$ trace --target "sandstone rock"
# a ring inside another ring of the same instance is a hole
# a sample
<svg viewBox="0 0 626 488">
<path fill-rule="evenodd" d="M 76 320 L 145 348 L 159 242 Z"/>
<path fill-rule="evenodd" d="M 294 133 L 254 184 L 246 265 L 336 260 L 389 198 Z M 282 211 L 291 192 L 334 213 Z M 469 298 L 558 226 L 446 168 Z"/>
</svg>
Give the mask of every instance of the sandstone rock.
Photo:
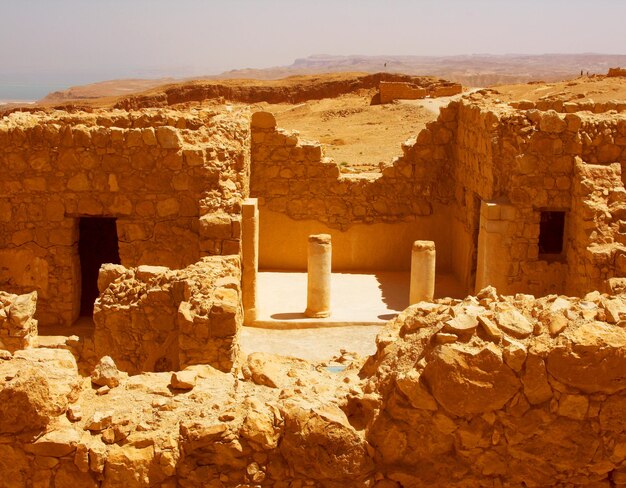
<svg viewBox="0 0 626 488">
<path fill-rule="evenodd" d="M 548 322 L 548 326 L 549 332 L 553 337 L 559 334 L 568 326 L 569 320 L 561 313 L 552 313 L 547 317 Z"/>
<path fill-rule="evenodd" d="M 453 334 L 462 335 L 471 335 L 476 329 L 478 325 L 478 320 L 475 315 L 466 314 L 462 314 L 445 322 L 444 327 L 445 331 Z"/>
<path fill-rule="evenodd" d="M 182 141 L 180 137 L 179 131 L 178 131 L 172 127 L 162 126 L 155 129 L 157 139 L 160 146 L 166 149 L 179 149 L 182 145 Z"/>
<path fill-rule="evenodd" d="M 80 405 L 71 405 L 67 410 L 67 416 L 69 421 L 75 422 L 79 421 L 82 419 L 83 415 Z"/>
<path fill-rule="evenodd" d="M 239 433 L 245 438 L 260 445 L 264 449 L 275 449 L 278 445 L 281 433 L 282 418 L 278 410 L 255 400 L 251 400 L 248 406 L 247 414 Z"/>
<path fill-rule="evenodd" d="M 8 317 L 10 321 L 13 325 L 19 326 L 23 325 L 34 316 L 36 310 L 37 300 L 37 291 L 24 295 L 19 295 L 10 307 Z"/>
<path fill-rule="evenodd" d="M 508 338 L 505 341 L 506 346 L 503 351 L 503 358 L 507 365 L 516 372 L 521 371 L 527 356 L 527 351 L 525 345 L 519 342 Z"/>
<path fill-rule="evenodd" d="M 186 371 L 180 371 L 172 373 L 170 383 L 171 388 L 176 389 L 185 390 L 189 390 L 193 389 L 196 383 L 197 377 L 197 372 L 188 370 Z"/>
<path fill-rule="evenodd" d="M 553 110 L 550 110 L 542 115 L 540 121 L 540 129 L 545 132 L 554 133 L 560 133 L 566 130 L 567 126 L 566 121 L 562 120 L 558 113 Z"/>
<path fill-rule="evenodd" d="M 529 402 L 534 405 L 543 403 L 552 397 L 552 390 L 548 382 L 545 364 L 543 359 L 536 355 L 532 354 L 527 357 L 524 373 L 522 377 L 522 381 L 524 388 L 524 393 Z"/>
<path fill-rule="evenodd" d="M 516 338 L 524 338 L 529 336 L 533 331 L 533 326 L 518 310 L 511 308 L 509 309 L 505 309 L 501 311 L 497 311 L 495 315 L 495 320 L 500 329 Z"/>
<path fill-rule="evenodd" d="M 141 280 L 145 282 L 158 278 L 166 274 L 170 271 L 167 267 L 161 266 L 154 266 L 142 265 L 137 267 L 135 274 L 138 280 Z"/>
<path fill-rule="evenodd" d="M 75 430 L 67 427 L 66 429 L 54 430 L 45 434 L 33 443 L 26 446 L 26 450 L 31 453 L 39 456 L 62 457 L 68 455 L 74 451 L 80 439 L 80 434 Z"/>
<path fill-rule="evenodd" d="M 587 397 L 583 395 L 573 395 L 565 394 L 560 397 L 558 407 L 557 413 L 562 416 L 578 420 L 582 420 L 586 417 L 589 407 L 589 401 Z"/>
<path fill-rule="evenodd" d="M 336 407 L 329 405 L 323 408 L 311 408 L 294 404 L 284 406 L 282 411 L 285 421 L 285 430 L 283 439 L 280 445 L 280 450 L 290 468 L 297 474 L 316 480 L 331 480 L 335 483 L 347 482 L 356 484 L 371 473 L 373 466 L 372 460 L 368 455 L 365 443 L 349 423 L 344 413 Z M 318 435 L 324 431 L 324 436 Z"/>
<path fill-rule="evenodd" d="M 567 331 L 559 336 L 565 340 L 549 352 L 547 360 L 547 368 L 550 374 L 560 382 L 578 389 L 586 393 L 606 393 L 610 394 L 626 388 L 626 330 L 619 327 L 598 322 L 592 322 L 581 325 L 578 329 Z"/>
<path fill-rule="evenodd" d="M 310 370 L 310 364 L 303 360 L 264 353 L 253 353 L 248 356 L 246 366 L 243 371 L 245 377 L 257 384 L 274 388 L 285 388 L 292 385 L 296 376 L 300 376 L 301 380 L 306 378 L 307 374 Z"/>
<path fill-rule="evenodd" d="M 458 335 L 451 333 L 447 333 L 441 332 L 437 334 L 436 333 L 435 338 L 437 344 L 447 344 L 456 342 L 458 339 Z"/>
<path fill-rule="evenodd" d="M 10 378 L 0 384 L 0 433 L 42 432 L 52 419 L 66 412 L 68 404 L 74 401 L 79 387 L 79 378 L 75 360 L 70 351 L 59 349 L 30 349 L 16 352 L 12 360 L 0 362 L 0 378 Z"/>
<path fill-rule="evenodd" d="M 501 352 L 493 344 L 488 344 L 481 348 L 463 346 L 454 344 L 438 347 L 433 352 L 433 356 L 427 364 L 423 374 L 435 399 L 448 411 L 459 416 L 476 414 L 499 409 L 518 391 L 521 385 L 519 381 L 511 369 L 503 362 Z"/>
<path fill-rule="evenodd" d="M 611 324 L 617 324 L 626 317 L 626 304 L 622 300 L 618 299 L 614 299 L 605 301 L 604 305 L 604 309 L 606 314 L 606 321 Z"/>
<path fill-rule="evenodd" d="M 417 409 L 423 409 L 432 411 L 436 411 L 438 408 L 437 403 L 424 384 L 420 380 L 420 375 L 414 370 L 412 370 L 407 373 L 396 378 L 396 383 L 401 392 L 406 396 L 413 407 Z"/>
<path fill-rule="evenodd" d="M 125 274 L 127 270 L 124 266 L 120 265 L 112 264 L 103 264 L 99 270 L 98 279 L 98 289 L 101 294 L 111 283 L 119 278 Z"/>
<path fill-rule="evenodd" d="M 251 126 L 260 129 L 272 129 L 276 127 L 276 122 L 275 118 L 271 113 L 267 112 L 256 112 L 252 114 L 251 121 Z"/>
<path fill-rule="evenodd" d="M 102 486 L 109 488 L 122 486 L 130 488 L 136 488 L 150 486 L 150 469 L 155 458 L 154 447 L 151 446 L 140 448 L 130 445 L 113 448 L 109 453 L 106 459 L 105 468 L 106 476 Z"/>
<path fill-rule="evenodd" d="M 478 315 L 478 321 L 482 327 L 488 337 L 492 340 L 497 342 L 501 339 L 502 335 L 499 329 L 495 323 L 489 318 L 483 315 Z"/>
<path fill-rule="evenodd" d="M 91 380 L 95 385 L 102 386 L 106 386 L 113 389 L 119 385 L 124 376 L 117 368 L 112 358 L 108 356 L 103 356 L 94 369 L 91 375 Z"/>
<path fill-rule="evenodd" d="M 85 427 L 86 430 L 95 431 L 101 431 L 108 427 L 112 425 L 113 415 L 113 411 L 96 411 L 91 418 L 91 419 L 86 422 Z"/>
<path fill-rule="evenodd" d="M 30 477 L 29 472 L 32 468 L 32 458 L 29 458 L 25 452 L 17 446 L 13 446 L 8 444 L 0 444 L 0 472 L 3 476 L 0 476 L 0 488 L 10 488 L 27 486 L 27 481 Z"/>
</svg>

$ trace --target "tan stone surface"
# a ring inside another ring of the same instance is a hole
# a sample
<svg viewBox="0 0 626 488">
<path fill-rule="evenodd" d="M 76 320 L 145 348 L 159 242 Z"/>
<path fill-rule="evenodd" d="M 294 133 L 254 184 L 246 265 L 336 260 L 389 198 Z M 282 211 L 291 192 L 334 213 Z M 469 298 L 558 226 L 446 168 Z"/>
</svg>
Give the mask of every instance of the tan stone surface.
<svg viewBox="0 0 626 488">
<path fill-rule="evenodd" d="M 411 306 L 379 333 L 376 353 L 365 361 L 357 359 L 336 374 L 304 360 L 263 353 L 243 357 L 234 371 L 225 373 L 201 364 L 182 371 L 121 376 L 119 385 L 100 397 L 87 377 L 81 379 L 70 351 L 57 349 L 29 349 L 0 362 L 0 374 L 17 378 L 43 367 L 46 373 L 24 390 L 13 380 L 0 386 L 3 425 L 0 468 L 27 487 L 35 480 L 91 486 L 196 486 L 202 483 L 234 488 L 243 484 L 265 487 L 314 486 L 324 487 L 403 486 L 478 486 L 500 480 L 511 485 L 559 486 L 603 483 L 620 478 L 626 452 L 623 448 L 625 386 L 618 382 L 619 372 L 626 370 L 621 326 L 601 320 L 602 304 L 612 298 L 598 294 L 587 299 L 558 297 L 500 297 L 495 290 L 484 290 L 480 298 L 446 299 Z M 434 339 L 453 317 L 490 315 L 503 308 L 517 311 L 534 324 L 531 336 L 513 338 L 503 329 L 500 339 L 479 326 L 470 328 L 451 343 L 440 344 Z M 575 315 L 556 337 L 540 319 L 542 313 L 566 307 Z M 583 354 L 575 347 L 602 350 L 601 358 L 611 357 L 613 377 L 595 370 L 596 354 Z M 528 351 L 519 368 L 510 366 L 504 351 L 513 344 Z M 588 370 L 598 378 L 596 389 L 590 389 L 580 371 Z M 566 378 L 563 364 L 568 364 L 576 374 Z M 594 304 L 594 317 L 582 314 Z M 69 422 L 70 411 L 83 413 Z M 596 441 L 600 438 L 606 447 L 598 451 Z M 23 429 L 38 435 L 22 436 Z"/>
</svg>

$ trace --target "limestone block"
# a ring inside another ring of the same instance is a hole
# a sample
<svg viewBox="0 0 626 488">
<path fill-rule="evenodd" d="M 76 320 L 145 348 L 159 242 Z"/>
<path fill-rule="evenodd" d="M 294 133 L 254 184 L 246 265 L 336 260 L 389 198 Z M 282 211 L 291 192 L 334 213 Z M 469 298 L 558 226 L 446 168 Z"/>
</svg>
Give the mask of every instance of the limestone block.
<svg viewBox="0 0 626 488">
<path fill-rule="evenodd" d="M 252 128 L 261 129 L 274 129 L 276 126 L 276 122 L 275 117 L 271 113 L 267 112 L 256 112 L 252 114 L 251 120 L 251 124 Z"/>
<path fill-rule="evenodd" d="M 15 352 L 11 360 L 0 362 L 0 375 L 4 380 L 0 385 L 0 434 L 14 434 L 24 432 L 37 433 L 43 431 L 49 423 L 65 412 L 69 404 L 75 401 L 81 383 L 74 357 L 70 351 L 62 349 L 30 349 Z"/>
<path fill-rule="evenodd" d="M 91 380 L 93 384 L 100 386 L 106 386 L 110 388 L 117 387 L 122 379 L 124 378 L 124 374 L 118 370 L 112 358 L 108 356 L 103 356 L 94 369 L 91 375 Z"/>
<path fill-rule="evenodd" d="M 623 373 L 626 369 L 626 329 L 599 322 L 589 322 L 574 330 L 567 330 L 558 336 L 563 340 L 563 344 L 552 349 L 548 355 L 547 366 L 549 373 L 562 383 L 576 388 L 585 393 L 603 393 L 612 394 L 626 387 L 626 377 Z"/>
<path fill-rule="evenodd" d="M 33 443 L 26 446 L 26 451 L 39 456 L 46 456 L 58 458 L 66 456 L 75 451 L 77 445 L 80 440 L 80 435 L 77 430 L 70 428 L 64 428 L 66 429 L 54 430 L 45 434 Z"/>
<path fill-rule="evenodd" d="M 423 374 L 437 402 L 450 412 L 459 416 L 476 414 L 496 410 L 502 407 L 520 388 L 521 384 L 511 369 L 503 362 L 501 353 L 497 347 L 492 344 L 488 344 L 481 348 L 475 348 L 454 344 L 442 345 L 434 351 L 433 357 L 426 366 Z"/>
<path fill-rule="evenodd" d="M 193 389 L 196 383 L 197 377 L 197 372 L 190 370 L 185 370 L 172 373 L 170 383 L 171 388 L 175 389 L 184 390 L 189 390 Z"/>
<path fill-rule="evenodd" d="M 213 213 L 211 214 L 203 215 L 200 219 L 200 225 L 201 235 L 206 238 L 228 238 L 232 236 L 232 225 L 230 216 L 224 213 Z"/>
<path fill-rule="evenodd" d="M 179 149 L 182 145 L 182 140 L 179 131 L 172 127 L 166 126 L 156 127 L 156 136 L 159 144 L 162 148 L 167 149 Z"/>
</svg>

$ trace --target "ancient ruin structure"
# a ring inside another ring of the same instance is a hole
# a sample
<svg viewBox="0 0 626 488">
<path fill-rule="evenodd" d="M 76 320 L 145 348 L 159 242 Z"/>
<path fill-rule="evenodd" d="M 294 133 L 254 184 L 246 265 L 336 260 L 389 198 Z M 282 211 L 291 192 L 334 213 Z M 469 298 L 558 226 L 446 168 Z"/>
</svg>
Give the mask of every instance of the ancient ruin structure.
<svg viewBox="0 0 626 488">
<path fill-rule="evenodd" d="M 279 128 L 272 113 L 240 107 L 13 113 L 0 122 L 0 487 L 255 487 L 300 488 L 458 486 L 613 486 L 626 484 L 626 270 L 626 192 L 622 168 L 626 163 L 626 106 L 615 102 L 593 105 L 520 101 L 508 104 L 486 89 L 452 101 L 378 173 L 342 174 L 337 163 L 324 157 L 322 146 Z M 243 356 L 238 347 L 242 326 L 256 324 L 259 269 L 309 270 L 309 316 L 335 314 L 328 292 L 331 271 L 410 271 L 405 296 L 415 303 L 388 323 L 377 338 L 377 353 L 336 372 L 296 359 L 259 353 Z M 48 330 L 70 336 L 79 317 L 93 318 L 91 333 L 36 347 Z M 438 297 L 434 275 L 445 275 L 455 282 L 460 296 Z"/>
</svg>

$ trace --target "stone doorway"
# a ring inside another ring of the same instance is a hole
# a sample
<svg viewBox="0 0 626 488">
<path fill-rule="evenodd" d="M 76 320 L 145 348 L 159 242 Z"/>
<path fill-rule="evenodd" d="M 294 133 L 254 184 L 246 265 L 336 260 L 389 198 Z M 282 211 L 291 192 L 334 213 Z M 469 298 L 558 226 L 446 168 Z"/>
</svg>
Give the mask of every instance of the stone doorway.
<svg viewBox="0 0 626 488">
<path fill-rule="evenodd" d="M 97 283 L 100 266 L 105 263 L 120 264 L 118 238 L 115 218 L 97 217 L 84 217 L 79 219 L 79 252 L 81 275 L 81 288 L 80 315 L 92 317 L 94 304 L 99 294 Z"/>
</svg>

